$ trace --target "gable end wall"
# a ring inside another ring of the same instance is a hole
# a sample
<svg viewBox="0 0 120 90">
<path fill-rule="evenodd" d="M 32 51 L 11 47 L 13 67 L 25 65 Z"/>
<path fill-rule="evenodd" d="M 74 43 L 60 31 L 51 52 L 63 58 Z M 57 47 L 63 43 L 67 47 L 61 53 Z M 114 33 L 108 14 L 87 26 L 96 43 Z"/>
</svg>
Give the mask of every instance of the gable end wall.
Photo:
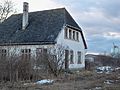
<svg viewBox="0 0 120 90">
<path fill-rule="evenodd" d="M 65 47 L 68 47 L 69 50 L 73 50 L 74 54 L 74 61 L 73 59 L 74 63 L 75 64 L 70 64 L 70 61 L 69 64 L 69 68 L 71 69 L 84 68 L 85 66 L 85 53 L 86 51 L 83 40 L 81 39 L 83 39 L 81 35 L 81 33 L 79 33 L 79 41 L 69 40 L 71 39 L 65 39 L 64 34 L 64 30 L 65 26 L 64 26 L 58 36 L 56 40 L 57 44 L 60 44 Z M 78 57 L 77 53 L 79 50 L 82 54 L 81 58 L 82 62 L 81 64 L 76 63 L 78 62 Z"/>
</svg>

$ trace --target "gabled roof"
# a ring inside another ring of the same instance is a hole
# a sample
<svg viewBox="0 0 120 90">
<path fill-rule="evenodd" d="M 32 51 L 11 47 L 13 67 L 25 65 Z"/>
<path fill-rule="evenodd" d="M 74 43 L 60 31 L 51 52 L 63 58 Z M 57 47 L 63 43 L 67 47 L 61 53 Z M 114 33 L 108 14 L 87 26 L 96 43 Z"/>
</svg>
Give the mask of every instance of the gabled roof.
<svg viewBox="0 0 120 90">
<path fill-rule="evenodd" d="M 42 11 L 32 12 L 29 13 L 29 24 L 26 29 L 27 30 L 22 30 L 22 14 L 16 14 L 11 16 L 0 25 L 0 44 L 3 45 L 8 43 L 15 44 L 44 44 L 55 43 L 55 39 L 56 39 L 59 33 L 63 27 L 65 25 L 69 25 L 75 27 L 80 31 L 81 31 L 81 29 L 74 20 L 71 16 L 67 11 L 65 8 L 58 8 L 60 9 L 55 9 Z"/>
</svg>

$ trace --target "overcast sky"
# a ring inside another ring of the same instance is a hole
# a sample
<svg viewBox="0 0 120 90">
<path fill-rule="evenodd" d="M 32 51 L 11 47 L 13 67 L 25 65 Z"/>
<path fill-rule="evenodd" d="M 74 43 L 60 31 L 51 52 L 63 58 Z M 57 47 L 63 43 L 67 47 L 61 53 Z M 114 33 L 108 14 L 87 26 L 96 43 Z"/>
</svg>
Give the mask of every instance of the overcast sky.
<svg viewBox="0 0 120 90">
<path fill-rule="evenodd" d="M 29 2 L 29 11 L 37 11 L 49 9 L 55 8 L 64 7 L 69 11 L 72 16 L 83 30 L 86 37 L 85 36 L 88 46 L 88 52 L 90 52 L 101 53 L 105 51 L 109 53 L 112 46 L 113 42 L 118 45 L 120 46 L 120 0 L 12 0 L 15 4 L 18 10 L 18 12 L 22 12 L 22 3 L 25 1 Z"/>
</svg>

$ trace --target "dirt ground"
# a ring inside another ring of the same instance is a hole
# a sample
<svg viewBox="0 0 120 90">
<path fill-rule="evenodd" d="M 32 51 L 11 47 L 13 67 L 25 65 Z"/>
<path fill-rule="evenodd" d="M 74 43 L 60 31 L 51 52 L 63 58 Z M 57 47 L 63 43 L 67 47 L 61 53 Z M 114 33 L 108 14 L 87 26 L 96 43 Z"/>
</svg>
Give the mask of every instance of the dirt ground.
<svg viewBox="0 0 120 90">
<path fill-rule="evenodd" d="M 101 74 L 95 73 L 97 72 L 87 71 L 80 71 L 82 72 L 77 72 L 73 74 L 69 74 L 65 76 L 62 78 L 57 79 L 52 85 L 44 85 L 40 86 L 40 89 L 38 90 L 120 90 L 120 73 L 118 72 L 114 72 L 107 74 L 103 73 Z"/>
<path fill-rule="evenodd" d="M 12 89 L 14 88 L 8 89 L 0 89 L 1 90 L 120 90 L 120 71 L 114 72 L 108 73 L 110 74 L 101 73 L 97 73 L 94 71 L 95 72 L 91 71 L 87 71 L 83 70 L 85 71 L 74 72 L 73 74 L 66 74 L 59 76 L 61 77 L 55 78 L 49 78 L 55 81 L 51 84 L 45 84 L 43 85 L 30 83 L 26 84 L 29 86 L 27 86 L 24 84 L 25 85 L 24 88 L 21 88 L 17 89 L 19 88 L 14 89 L 16 88 Z"/>
</svg>

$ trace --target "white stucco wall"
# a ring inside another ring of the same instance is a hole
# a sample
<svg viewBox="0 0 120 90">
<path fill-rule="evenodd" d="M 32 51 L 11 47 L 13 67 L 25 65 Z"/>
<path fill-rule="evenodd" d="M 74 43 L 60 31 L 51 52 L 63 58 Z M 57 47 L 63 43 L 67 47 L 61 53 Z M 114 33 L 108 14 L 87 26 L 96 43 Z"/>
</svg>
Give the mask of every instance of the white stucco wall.
<svg viewBox="0 0 120 90">
<path fill-rule="evenodd" d="M 65 39 L 64 30 L 65 27 L 63 27 L 60 33 L 59 34 L 59 35 L 56 40 L 58 45 L 59 44 L 60 44 L 64 46 L 69 48 L 69 50 L 73 50 L 74 54 L 74 64 L 70 64 L 70 61 L 69 64 L 69 68 L 71 69 L 84 68 L 85 66 L 85 48 L 82 38 L 81 34 L 79 32 L 79 41 L 72 40 L 68 39 Z M 78 62 L 78 56 L 77 52 L 80 51 L 81 53 L 81 57 L 82 63 L 80 64 L 76 63 Z"/>
<path fill-rule="evenodd" d="M 36 49 L 39 48 L 51 48 L 55 46 L 53 45 L 16 45 L 14 46 L 0 46 L 0 48 L 8 50 L 10 53 L 14 53 L 14 52 L 18 54 L 21 54 L 21 49 L 31 49 L 31 54 L 32 56 L 36 55 Z"/>
</svg>

